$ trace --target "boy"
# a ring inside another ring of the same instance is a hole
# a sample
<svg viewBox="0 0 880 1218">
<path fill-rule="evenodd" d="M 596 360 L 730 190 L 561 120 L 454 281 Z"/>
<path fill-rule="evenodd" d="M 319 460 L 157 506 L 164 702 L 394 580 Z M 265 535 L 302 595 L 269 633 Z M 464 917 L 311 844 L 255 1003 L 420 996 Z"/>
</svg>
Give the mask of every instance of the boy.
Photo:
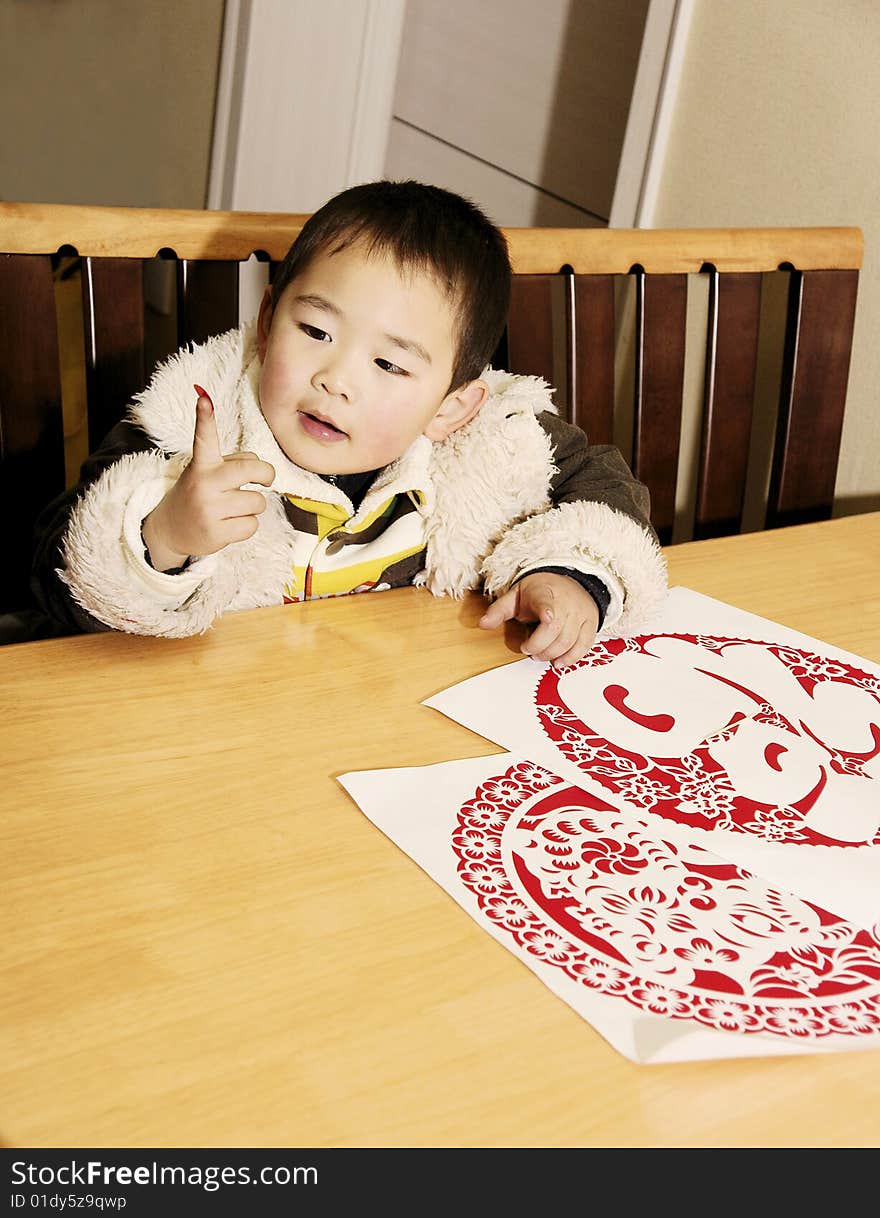
<svg viewBox="0 0 880 1218">
<path fill-rule="evenodd" d="M 660 602 L 666 590 L 665 564 L 648 520 L 648 497 L 613 447 L 588 447 L 583 433 L 559 419 L 543 381 L 490 369 L 509 306 L 510 268 L 504 237 L 472 203 L 443 189 L 414 182 L 374 182 L 342 191 L 309 218 L 267 290 L 256 322 L 177 353 L 157 373 L 121 423 L 83 467 L 80 484 L 48 509 L 38 529 L 34 588 L 48 614 L 71 628 L 180 636 L 202 632 L 224 611 L 408 584 L 425 585 L 433 594 L 458 596 L 480 585 L 494 601 L 480 621 L 488 629 L 512 618 L 537 624 L 522 651 L 557 664 L 572 664 L 588 651 L 600 627 L 607 633 L 628 633 Z"/>
</svg>

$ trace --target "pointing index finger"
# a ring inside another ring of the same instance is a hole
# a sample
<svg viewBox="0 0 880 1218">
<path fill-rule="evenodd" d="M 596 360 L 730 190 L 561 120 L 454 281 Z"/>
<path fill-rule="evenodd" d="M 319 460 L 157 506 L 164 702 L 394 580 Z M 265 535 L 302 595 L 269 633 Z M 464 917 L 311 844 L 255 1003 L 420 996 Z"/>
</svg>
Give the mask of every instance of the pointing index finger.
<svg viewBox="0 0 880 1218">
<path fill-rule="evenodd" d="M 516 595 L 513 590 L 509 590 L 490 605 L 480 618 L 479 625 L 484 628 L 494 628 L 513 617 L 516 609 Z"/>
<path fill-rule="evenodd" d="M 209 394 L 200 385 L 193 385 L 197 393 L 196 414 L 193 443 L 193 454 L 192 463 L 201 466 L 214 465 L 223 461 L 213 404 Z"/>
</svg>

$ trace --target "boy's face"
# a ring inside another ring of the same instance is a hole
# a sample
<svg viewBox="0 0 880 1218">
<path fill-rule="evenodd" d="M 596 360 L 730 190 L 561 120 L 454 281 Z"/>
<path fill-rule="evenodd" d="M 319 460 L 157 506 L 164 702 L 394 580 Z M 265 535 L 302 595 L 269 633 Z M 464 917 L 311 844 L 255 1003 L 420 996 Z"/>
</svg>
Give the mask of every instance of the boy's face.
<svg viewBox="0 0 880 1218">
<path fill-rule="evenodd" d="M 261 409 L 280 447 L 294 463 L 319 474 L 346 474 L 381 468 L 403 454 L 420 434 L 440 441 L 475 415 L 489 391 L 483 381 L 474 381 L 453 393 L 447 393 L 455 354 L 455 317 L 452 303 L 430 276 L 421 273 L 401 274 L 393 260 L 382 254 L 367 255 L 357 242 L 338 253 L 317 255 L 305 271 L 287 286 L 273 310 L 268 292 L 261 307 L 258 328 L 258 348 L 262 363 L 259 390 Z"/>
</svg>

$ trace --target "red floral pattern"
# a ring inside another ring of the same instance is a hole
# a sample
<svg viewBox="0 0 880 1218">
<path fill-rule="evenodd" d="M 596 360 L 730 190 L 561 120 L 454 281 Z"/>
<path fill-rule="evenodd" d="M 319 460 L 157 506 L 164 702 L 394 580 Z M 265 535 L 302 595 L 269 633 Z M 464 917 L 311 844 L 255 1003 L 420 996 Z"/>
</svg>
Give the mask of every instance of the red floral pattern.
<svg viewBox="0 0 880 1218">
<path fill-rule="evenodd" d="M 640 1010 L 676 1019 L 687 1019 L 720 1030 L 810 1040 L 832 1035 L 856 1037 L 880 1034 L 880 937 L 810 903 L 772 888 L 748 872 L 694 846 L 683 848 L 652 837 L 649 827 L 531 762 L 517 764 L 482 783 L 460 810 L 452 840 L 460 880 L 475 895 L 481 913 L 531 956 L 593 991 L 624 1000 Z"/>
</svg>

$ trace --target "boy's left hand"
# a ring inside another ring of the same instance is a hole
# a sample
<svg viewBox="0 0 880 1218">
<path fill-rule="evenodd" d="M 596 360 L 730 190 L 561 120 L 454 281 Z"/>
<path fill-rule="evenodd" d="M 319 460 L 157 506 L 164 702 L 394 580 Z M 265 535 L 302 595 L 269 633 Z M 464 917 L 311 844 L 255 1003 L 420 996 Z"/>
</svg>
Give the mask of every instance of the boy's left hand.
<svg viewBox="0 0 880 1218">
<path fill-rule="evenodd" d="M 511 619 L 539 623 L 521 647 L 524 654 L 562 666 L 575 663 L 587 653 L 595 641 L 599 620 L 598 606 L 587 591 L 575 579 L 552 572 L 535 572 L 524 577 L 493 603 L 480 619 L 479 624 L 482 628 L 494 628 Z"/>
</svg>

